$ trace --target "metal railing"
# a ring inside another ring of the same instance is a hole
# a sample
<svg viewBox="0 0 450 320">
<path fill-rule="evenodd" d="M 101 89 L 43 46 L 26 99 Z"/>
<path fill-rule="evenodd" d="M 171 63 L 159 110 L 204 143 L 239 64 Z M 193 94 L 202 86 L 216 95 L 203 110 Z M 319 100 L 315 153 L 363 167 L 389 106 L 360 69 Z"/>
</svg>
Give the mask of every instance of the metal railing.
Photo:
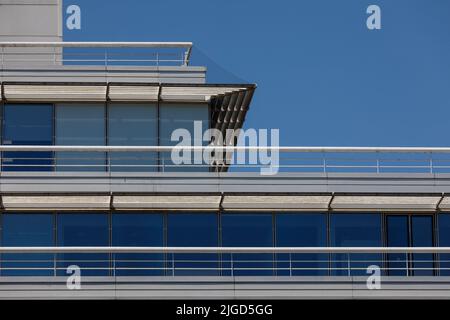
<svg viewBox="0 0 450 320">
<path fill-rule="evenodd" d="M 168 171 L 178 168 L 189 170 L 197 169 L 201 170 L 219 168 L 226 166 L 235 171 L 255 171 L 268 167 L 276 168 L 280 172 L 323 172 L 384 173 L 450 173 L 450 147 L 269 147 L 257 147 L 180 146 L 64 146 L 0 145 L 0 150 L 2 154 L 2 170 L 55 171 L 130 171 Z M 190 160 L 179 163 L 171 157 L 172 152 L 176 154 L 186 153 L 191 155 Z"/>
<path fill-rule="evenodd" d="M 189 64 L 192 48 L 192 42 L 0 42 L 0 65 L 2 69 L 7 66 L 13 64 L 21 64 L 25 65 L 29 64 L 50 65 L 101 65 L 99 66 L 142 65 L 158 66 L 167 65 L 179 65 L 186 66 Z"/>
<path fill-rule="evenodd" d="M 0 276 L 37 275 L 58 276 L 65 275 L 69 266 L 78 266 L 84 275 L 163 275 L 167 276 L 190 275 L 250 276 L 254 275 L 275 276 L 299 276 L 303 275 L 314 276 L 347 276 L 364 275 L 368 273 L 368 268 L 376 265 L 384 275 L 406 276 L 425 275 L 433 276 L 450 275 L 450 247 L 0 247 Z"/>
</svg>

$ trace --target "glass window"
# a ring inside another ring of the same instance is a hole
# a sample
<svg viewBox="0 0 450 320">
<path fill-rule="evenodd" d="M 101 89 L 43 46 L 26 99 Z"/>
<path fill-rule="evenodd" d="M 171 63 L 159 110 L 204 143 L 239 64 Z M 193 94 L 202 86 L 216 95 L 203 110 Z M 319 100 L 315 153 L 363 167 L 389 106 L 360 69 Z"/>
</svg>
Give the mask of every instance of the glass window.
<svg viewBox="0 0 450 320">
<path fill-rule="evenodd" d="M 412 241 L 411 245 L 414 247 L 433 247 L 433 217 L 429 215 L 415 215 L 411 217 L 411 228 L 412 232 L 411 241 Z M 426 253 L 428 254 L 413 254 L 413 275 L 433 275 L 434 271 L 433 254 Z"/>
<path fill-rule="evenodd" d="M 64 145 L 101 146 L 105 145 L 105 108 L 104 104 L 58 104 L 55 109 L 56 116 L 55 145 Z M 95 152 L 56 152 L 56 159 L 57 164 L 56 169 L 59 171 L 105 171 L 106 167 L 106 160 L 105 153 Z"/>
<path fill-rule="evenodd" d="M 381 215 L 370 213 L 333 213 L 330 217 L 330 242 L 331 246 L 342 247 L 382 247 L 381 228 Z M 366 275 L 366 270 L 369 265 L 378 265 L 381 269 L 382 265 L 382 254 L 331 254 L 332 261 L 331 265 L 332 269 L 332 274 L 337 275 Z"/>
<path fill-rule="evenodd" d="M 160 109 L 160 144 L 163 146 L 171 146 L 178 145 L 182 139 L 175 141 L 171 140 L 172 133 L 177 129 L 185 129 L 190 133 L 189 141 L 183 141 L 184 144 L 191 145 L 207 145 L 209 141 L 203 143 L 203 134 L 209 127 L 209 109 L 208 104 L 161 104 Z M 161 155 L 161 163 L 165 166 L 163 171 L 208 171 L 209 169 L 204 165 L 202 152 L 187 154 L 181 152 L 176 154 L 181 158 L 186 156 L 190 161 L 186 161 L 183 168 L 177 168 L 173 167 L 174 163 L 171 158 L 171 153 L 166 152 Z M 195 129 L 194 121 L 198 121 L 198 129 Z M 194 159 L 199 159 L 196 163 Z"/>
<path fill-rule="evenodd" d="M 158 145 L 157 132 L 157 112 L 156 105 L 144 104 L 119 104 L 115 103 L 108 106 L 108 145 L 115 146 L 154 146 Z M 111 171 L 157 171 L 157 152 L 116 152 L 110 154 L 111 160 Z"/>
<path fill-rule="evenodd" d="M 387 244 L 391 247 L 433 247 L 433 217 L 430 215 L 389 215 L 387 218 Z M 433 254 L 419 254 L 393 253 L 388 255 L 388 266 L 390 275 L 433 275 L 434 269 Z"/>
<path fill-rule="evenodd" d="M 5 104 L 3 115 L 4 119 L 2 143 L 6 145 L 53 145 L 53 106 L 50 104 Z M 2 162 L 4 171 L 53 171 L 53 152 L 4 152 Z"/>
<path fill-rule="evenodd" d="M 221 215 L 222 223 L 222 246 L 227 247 L 269 247 L 273 246 L 272 214 L 248 214 L 229 213 Z M 273 254 L 265 254 L 246 253 L 244 254 L 223 254 L 223 261 L 224 273 L 229 275 L 231 271 L 235 275 L 273 275 Z"/>
<path fill-rule="evenodd" d="M 109 237 L 108 214 L 96 213 L 65 213 L 57 215 L 57 246 L 109 246 Z M 68 253 L 66 254 L 58 254 L 58 275 L 66 275 L 66 268 L 71 265 L 78 265 L 81 269 L 81 275 L 96 276 L 105 275 L 109 274 L 109 253 Z"/>
<path fill-rule="evenodd" d="M 141 246 L 160 247 L 164 246 L 164 223 L 162 214 L 150 213 L 114 213 L 112 216 L 112 246 Z M 160 253 L 152 254 L 144 253 L 142 254 L 130 253 L 113 254 L 116 275 L 142 276 L 145 275 L 164 275 L 164 254 Z"/>
<path fill-rule="evenodd" d="M 168 231 L 167 235 L 169 247 L 218 247 L 218 215 L 214 213 L 196 213 L 192 214 L 186 213 L 176 213 L 168 215 Z M 173 262 L 173 268 L 175 275 L 219 275 L 219 258 L 218 254 L 201 254 L 189 253 L 187 254 L 178 254 L 168 257 L 170 267 Z"/>
<path fill-rule="evenodd" d="M 450 247 L 450 213 L 442 213 L 438 215 L 439 247 Z M 440 275 L 446 276 L 450 276 L 450 254 L 439 254 L 440 266 Z"/>
<path fill-rule="evenodd" d="M 15 246 L 19 247 L 26 246 L 54 246 L 53 218 L 53 214 L 29 213 L 27 214 L 13 213 L 2 214 L 2 246 Z M 4 276 L 52 276 L 54 273 L 54 266 L 53 255 L 43 253 L 37 254 L 15 253 L 13 254 L 2 254 L 2 269 L 1 274 Z"/>
<path fill-rule="evenodd" d="M 294 214 L 289 213 L 285 214 L 276 214 L 276 247 L 327 247 L 327 223 L 326 214 L 320 213 L 304 213 Z M 326 275 L 328 272 L 328 254 L 277 254 L 277 271 L 278 275 Z"/>
<path fill-rule="evenodd" d="M 387 218 L 387 247 L 409 247 L 408 216 L 404 215 L 388 215 Z M 408 255 L 405 253 L 391 253 L 387 255 L 388 257 L 388 274 L 390 275 L 403 276 L 407 274 L 408 266 Z"/>
</svg>

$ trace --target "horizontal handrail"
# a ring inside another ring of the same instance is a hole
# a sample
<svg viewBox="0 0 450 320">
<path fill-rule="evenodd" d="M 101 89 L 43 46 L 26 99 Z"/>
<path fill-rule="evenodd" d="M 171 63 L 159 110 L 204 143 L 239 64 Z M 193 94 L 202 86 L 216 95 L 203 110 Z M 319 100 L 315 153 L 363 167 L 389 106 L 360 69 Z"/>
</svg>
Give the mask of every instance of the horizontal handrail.
<svg viewBox="0 0 450 320">
<path fill-rule="evenodd" d="M 240 170 L 260 170 L 267 167 L 269 163 L 271 168 L 292 172 L 370 172 L 381 173 L 394 172 L 450 173 L 450 147 L 350 147 L 268 146 L 230 146 L 208 145 L 143 146 L 67 145 L 17 145 L 7 144 L 0 146 L 0 151 L 3 157 L 1 170 L 14 170 L 28 167 L 42 170 L 46 168 L 57 168 L 66 170 L 70 167 L 89 167 L 106 170 L 120 167 L 124 169 L 128 167 L 142 168 L 147 167 L 163 168 L 180 167 L 185 168 L 191 167 L 220 168 L 227 165 Z M 102 159 L 92 155 L 82 154 L 89 152 L 103 155 Z M 78 152 L 82 158 L 75 154 L 69 154 Z"/>
<path fill-rule="evenodd" d="M 0 47 L 56 47 L 63 48 L 61 47 L 95 48 L 95 47 L 102 48 L 124 48 L 128 47 L 143 48 L 190 48 L 194 45 L 192 42 L 116 42 L 94 41 L 72 42 L 26 42 L 8 41 L 0 42 Z"/>
<path fill-rule="evenodd" d="M 329 147 L 285 146 L 179 146 L 181 145 L 173 146 L 75 146 L 51 145 L 47 146 L 41 145 L 0 145 L 0 151 L 55 151 L 104 152 L 112 151 L 123 152 L 166 152 L 174 150 L 197 151 L 214 151 L 214 150 L 234 152 L 240 151 L 259 152 L 257 151 L 304 153 L 450 153 L 450 147 Z"/>
<path fill-rule="evenodd" d="M 193 43 L 191 42 L 117 42 L 95 41 L 73 42 L 38 42 L 24 41 L 20 42 L 14 41 L 5 41 L 0 43 L 0 56 L 1 66 L 5 63 L 22 61 L 27 62 L 37 62 L 40 60 L 24 59 L 5 59 L 5 55 L 6 57 L 24 54 L 29 54 L 29 52 L 8 52 L 7 48 L 27 48 L 26 50 L 30 50 L 29 48 L 51 48 L 55 49 L 72 48 L 81 48 L 90 49 L 101 48 L 105 49 L 104 55 L 104 59 L 100 60 L 94 60 L 84 59 L 79 62 L 102 62 L 106 64 L 113 62 L 154 62 L 158 65 L 162 62 L 182 62 L 182 65 L 186 66 L 189 64 Z M 158 54 L 156 60 L 138 60 L 134 59 L 130 60 L 125 60 L 121 59 L 117 60 L 113 60 L 109 59 L 107 49 L 111 49 L 114 48 L 120 48 L 122 49 L 137 48 L 170 49 L 185 49 L 180 60 L 163 60 L 159 59 Z M 40 62 L 51 62 L 55 63 L 70 62 L 75 62 L 65 59 L 59 59 L 57 50 L 54 50 L 53 55 L 50 60 L 44 60 Z M 42 53 L 36 52 L 38 55 Z"/>
<path fill-rule="evenodd" d="M 32 247 L 0 247 L 0 253 L 292 253 L 384 253 L 450 253 L 450 247 L 130 247 L 117 246 L 111 247 L 88 246 L 66 247 Z"/>
</svg>

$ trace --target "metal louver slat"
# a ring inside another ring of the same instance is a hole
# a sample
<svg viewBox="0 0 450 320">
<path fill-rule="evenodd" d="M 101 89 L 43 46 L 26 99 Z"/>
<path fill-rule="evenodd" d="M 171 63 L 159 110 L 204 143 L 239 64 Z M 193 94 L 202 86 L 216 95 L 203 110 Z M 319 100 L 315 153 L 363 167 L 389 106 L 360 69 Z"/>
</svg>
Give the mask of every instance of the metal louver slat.
<svg viewBox="0 0 450 320">
<path fill-rule="evenodd" d="M 109 100 L 114 101 L 150 101 L 155 102 L 158 100 L 158 96 L 159 86 L 153 85 L 155 86 L 133 86 L 125 85 L 127 86 L 115 85 L 110 85 L 109 90 L 108 96 Z"/>
<path fill-rule="evenodd" d="M 441 198 L 440 196 L 367 196 L 355 195 L 353 196 L 335 196 L 331 204 L 331 209 L 338 211 L 372 211 L 376 210 L 391 211 L 434 211 L 436 208 Z"/>
<path fill-rule="evenodd" d="M 222 204 L 223 210 L 240 211 L 262 210 L 269 211 L 275 210 L 286 211 L 293 210 L 300 211 L 304 210 L 308 211 L 327 210 L 331 197 L 327 195 L 281 195 L 277 196 L 263 195 L 253 195 L 243 196 L 225 195 Z"/>
<path fill-rule="evenodd" d="M 88 196 L 75 196 L 70 195 L 46 196 L 5 196 L 2 196 L 3 207 L 7 210 L 20 210 L 24 211 L 29 210 L 100 210 L 108 210 L 110 206 L 110 196 L 100 196 L 96 195 Z"/>
<path fill-rule="evenodd" d="M 106 101 L 106 85 L 28 85 L 22 85 L 4 84 L 4 97 L 7 101 L 14 102 L 16 101 L 21 102 L 47 102 L 60 101 L 64 102 L 81 101 Z"/>
<path fill-rule="evenodd" d="M 218 210 L 221 197 L 220 195 L 214 196 L 193 196 L 171 195 L 164 196 L 162 195 L 124 196 L 117 195 L 113 197 L 113 208 L 119 210 L 128 210 L 139 209 L 156 210 L 160 209 L 169 210 Z"/>
</svg>

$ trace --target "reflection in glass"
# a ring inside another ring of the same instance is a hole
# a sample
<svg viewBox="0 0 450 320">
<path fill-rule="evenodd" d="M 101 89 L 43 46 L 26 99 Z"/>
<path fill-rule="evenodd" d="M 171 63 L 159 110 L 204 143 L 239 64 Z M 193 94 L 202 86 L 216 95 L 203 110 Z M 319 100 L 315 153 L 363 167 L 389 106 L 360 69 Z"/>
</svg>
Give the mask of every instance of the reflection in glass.
<svg viewBox="0 0 450 320">
<path fill-rule="evenodd" d="M 330 217 L 330 242 L 331 246 L 342 247 L 379 247 L 382 245 L 381 234 L 381 218 L 380 214 L 365 213 L 363 214 L 354 213 L 349 214 L 343 213 L 333 213 Z M 381 269 L 382 265 L 382 254 L 376 254 L 354 253 L 352 254 L 331 254 L 332 259 L 331 266 L 333 275 L 366 275 L 366 270 L 369 265 L 378 265 Z"/>
<path fill-rule="evenodd" d="M 158 146 L 157 129 L 157 110 L 156 105 L 148 104 L 124 104 L 114 103 L 109 105 L 108 114 L 108 145 L 113 146 Z M 157 171 L 157 152 L 110 152 L 111 171 L 129 172 L 132 171 L 148 172 Z"/>
<path fill-rule="evenodd" d="M 170 104 L 166 103 L 161 105 L 160 112 L 160 144 L 163 146 L 171 146 L 178 145 L 181 141 L 188 145 L 207 145 L 210 141 L 203 141 L 203 134 L 209 127 L 209 111 L 208 104 Z M 209 170 L 202 160 L 203 156 L 202 152 L 198 152 L 187 154 L 190 161 L 182 167 L 176 167 L 171 157 L 171 153 L 167 152 L 161 154 L 161 164 L 164 165 L 164 171 L 207 171 Z M 185 140 L 176 136 L 177 141 L 172 141 L 172 135 L 176 129 L 180 129 L 189 133 L 189 140 Z M 199 126 L 199 130 L 195 130 L 194 121 L 198 121 Z M 179 157 L 183 157 L 186 155 L 180 150 Z M 198 164 L 193 160 L 199 159 Z"/>
<path fill-rule="evenodd" d="M 78 146 L 101 146 L 105 145 L 105 108 L 104 104 L 57 104 L 55 111 L 56 115 L 55 145 Z M 101 152 L 56 152 L 57 171 L 105 171 L 106 167 L 106 160 L 105 153 Z"/>
<path fill-rule="evenodd" d="M 5 104 L 3 112 L 3 125 L 2 144 L 7 145 L 53 145 L 53 106 L 50 104 Z M 3 152 L 2 165 L 2 171 L 53 171 L 53 152 L 41 152 L 31 151 L 27 152 L 19 151 L 11 151 L 9 152 Z"/>
</svg>

